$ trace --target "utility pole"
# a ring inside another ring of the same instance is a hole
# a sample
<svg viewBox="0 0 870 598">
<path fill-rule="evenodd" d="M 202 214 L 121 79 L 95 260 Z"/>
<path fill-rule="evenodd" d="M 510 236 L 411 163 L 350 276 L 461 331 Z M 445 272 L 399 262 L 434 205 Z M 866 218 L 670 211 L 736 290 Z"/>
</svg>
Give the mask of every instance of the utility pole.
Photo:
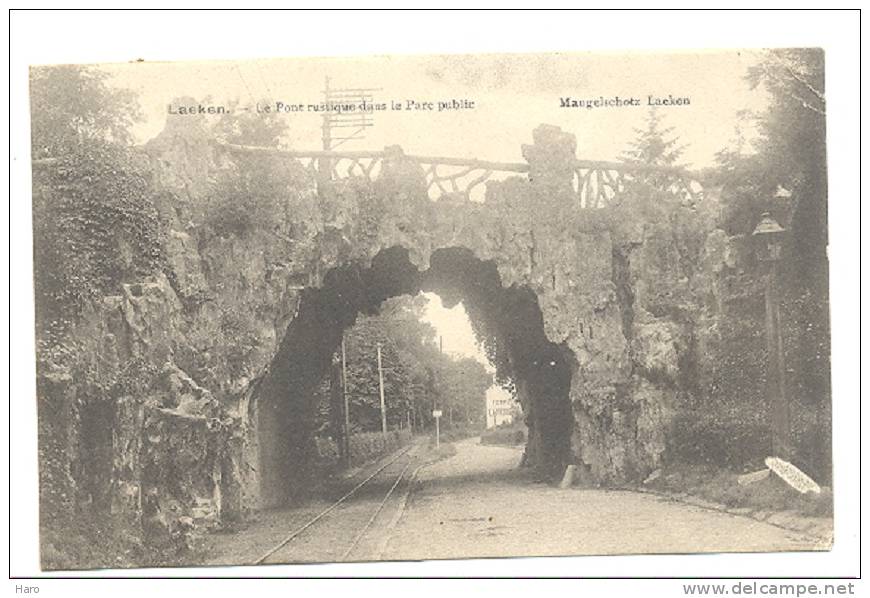
<svg viewBox="0 0 870 598">
<path fill-rule="evenodd" d="M 321 126 L 322 148 L 324 152 L 330 152 L 346 142 L 364 139 L 366 130 L 374 125 L 373 118 L 374 93 L 382 90 L 373 88 L 331 88 L 329 76 L 325 78 L 323 93 L 324 107 Z M 316 159 L 317 174 L 316 179 L 318 193 L 326 194 L 333 178 L 334 158 L 328 155 L 322 155 Z M 354 110 L 335 109 L 352 105 Z M 351 130 L 351 133 L 342 133 L 342 130 Z"/>
<path fill-rule="evenodd" d="M 324 151 L 330 151 L 346 142 L 364 139 L 366 129 L 374 125 L 372 114 L 373 110 L 374 93 L 382 90 L 379 88 L 330 88 L 330 78 L 326 77 L 323 91 L 325 108 L 322 118 L 322 147 Z M 333 129 L 350 129 L 349 133 L 336 132 L 343 136 L 333 136 Z M 335 107 L 353 106 L 353 110 L 335 109 Z"/>
<path fill-rule="evenodd" d="M 342 362 L 342 388 L 344 411 L 344 457 L 348 466 L 350 463 L 350 442 L 349 438 L 350 432 L 349 426 L 350 422 L 349 411 L 349 404 L 347 390 L 347 374 L 345 336 L 342 332 L 341 348 Z"/>
<path fill-rule="evenodd" d="M 327 183 L 332 179 L 332 160 L 325 156 L 318 159 L 317 168 L 317 179 L 318 191 L 324 192 Z M 327 152 L 333 149 L 332 144 L 331 125 L 328 112 L 325 112 L 322 119 L 321 132 L 322 130 L 322 149 Z M 325 103 L 330 102 L 330 78 L 325 77 L 324 98 Z"/>
<path fill-rule="evenodd" d="M 328 117 L 328 112 L 325 112 L 322 119 L 322 149 L 329 152 L 332 148 L 330 121 Z M 324 100 L 328 103 L 330 99 L 330 78 L 326 76 L 324 87 Z"/>
<path fill-rule="evenodd" d="M 451 428 L 452 429 L 454 425 L 453 410 L 453 398 L 452 396 L 448 399 L 446 399 L 447 405 L 448 420 Z M 443 356 L 443 336 L 439 336 L 440 352 Z M 442 377 L 443 379 L 443 372 Z"/>
<path fill-rule="evenodd" d="M 381 344 L 377 343 L 377 360 L 379 379 L 380 403 L 382 426 L 382 433 L 386 439 L 387 434 L 387 425 L 385 401 L 384 387 L 382 363 Z"/>
<path fill-rule="evenodd" d="M 433 397 L 433 416 L 435 420 L 436 442 L 436 449 L 440 447 L 440 422 L 441 412 L 438 408 L 437 399 L 437 391 Z M 443 336 L 439 334 L 439 355 L 443 356 Z M 443 382 L 443 369 L 441 372 Z"/>
</svg>

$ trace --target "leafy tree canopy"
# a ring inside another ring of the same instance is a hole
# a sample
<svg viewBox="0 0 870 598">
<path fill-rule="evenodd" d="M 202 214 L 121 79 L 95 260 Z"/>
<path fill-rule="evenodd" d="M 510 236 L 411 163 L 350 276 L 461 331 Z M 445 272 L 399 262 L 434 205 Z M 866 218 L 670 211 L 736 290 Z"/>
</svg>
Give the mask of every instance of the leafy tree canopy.
<svg viewBox="0 0 870 598">
<path fill-rule="evenodd" d="M 484 421 L 486 391 L 493 384 L 493 377 L 482 364 L 471 358 L 458 359 L 439 353 L 436 331 L 429 323 L 420 320 L 427 300 L 423 295 L 394 297 L 384 303 L 378 315 L 360 318 L 354 327 L 346 332 L 347 386 L 352 426 L 355 430 L 378 431 L 381 425 L 377 352 L 380 345 L 383 370 L 385 400 L 389 427 L 405 426 L 409 416 L 419 425 L 431 425 L 431 410 L 437 405 L 445 414 L 445 422 L 449 421 L 448 414 L 452 415 L 456 423 L 480 423 Z M 320 396 L 322 427 L 329 418 L 327 404 L 328 384 L 325 380 L 319 391 Z"/>
<path fill-rule="evenodd" d="M 291 225 L 303 211 L 295 208 L 314 190 L 311 177 L 298 162 L 279 156 L 249 156 L 242 154 L 235 157 L 236 168 L 223 174 L 216 182 L 204 220 L 217 235 L 244 237 L 258 231 L 267 231 L 285 239 L 292 235 Z M 233 103 L 228 113 L 221 115 L 209 132 L 216 139 L 225 143 L 262 147 L 280 147 L 288 131 L 288 125 L 280 115 L 273 113 L 260 114 L 236 110 L 238 103 Z"/>
<path fill-rule="evenodd" d="M 266 113 L 259 113 L 239 110 L 239 101 L 229 104 L 229 110 L 218 119 L 213 128 L 213 134 L 218 140 L 229 143 L 262 147 L 278 147 L 282 145 L 289 128 L 285 119 L 279 114 L 274 112 Z M 269 103 L 264 100 L 259 103 Z"/>
<path fill-rule="evenodd" d="M 109 75 L 92 67 L 72 66 L 33 67 L 30 74 L 31 128 L 32 152 L 34 159 L 59 155 L 87 141 L 106 141 L 128 146 L 132 143 L 131 126 L 143 118 L 135 94 L 129 90 L 111 88 L 108 84 Z"/>
</svg>

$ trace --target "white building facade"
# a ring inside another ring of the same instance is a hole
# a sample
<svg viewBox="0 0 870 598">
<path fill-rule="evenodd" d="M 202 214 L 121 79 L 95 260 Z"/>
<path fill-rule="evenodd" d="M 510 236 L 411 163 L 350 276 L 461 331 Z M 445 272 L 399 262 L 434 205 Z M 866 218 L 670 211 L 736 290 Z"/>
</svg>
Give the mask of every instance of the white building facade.
<svg viewBox="0 0 870 598">
<path fill-rule="evenodd" d="M 486 428 L 492 428 L 500 425 L 513 423 L 517 409 L 516 403 L 511 395 L 501 389 L 494 392 L 492 388 L 486 393 Z"/>
</svg>

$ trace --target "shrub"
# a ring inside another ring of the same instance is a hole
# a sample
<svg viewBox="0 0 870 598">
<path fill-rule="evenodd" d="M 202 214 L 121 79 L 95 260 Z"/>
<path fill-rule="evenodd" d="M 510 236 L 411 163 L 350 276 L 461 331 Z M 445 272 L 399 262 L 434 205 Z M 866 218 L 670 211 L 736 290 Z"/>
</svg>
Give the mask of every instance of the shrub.
<svg viewBox="0 0 870 598">
<path fill-rule="evenodd" d="M 716 408 L 683 412 L 676 416 L 672 424 L 672 432 L 669 437 L 669 452 L 679 461 L 698 464 L 716 465 L 739 469 L 750 463 L 762 465 L 764 458 L 770 455 L 771 445 L 770 427 L 765 417 L 756 410 L 740 413 L 740 409 Z"/>
<path fill-rule="evenodd" d="M 312 190 L 311 178 L 298 163 L 279 158 L 257 159 L 239 158 L 235 169 L 225 172 L 213 185 L 211 195 L 202 215 L 203 223 L 220 237 L 246 238 L 258 231 L 264 231 L 284 236 L 288 228 L 299 216 L 296 212 L 306 213 L 301 207 Z"/>
<path fill-rule="evenodd" d="M 387 433 L 386 437 L 380 432 L 372 432 L 351 434 L 350 441 L 351 465 L 360 465 L 395 451 L 411 442 L 411 433 L 407 430 L 394 430 Z M 326 464 L 337 465 L 340 459 L 339 441 L 329 437 L 317 436 L 314 440 L 318 459 Z"/>
<path fill-rule="evenodd" d="M 394 430 L 388 432 L 385 437 L 381 432 L 374 432 L 355 434 L 350 435 L 350 444 L 351 462 L 358 465 L 396 450 L 410 443 L 411 437 L 409 430 Z"/>
<path fill-rule="evenodd" d="M 516 446 L 525 443 L 526 439 L 526 434 L 522 429 L 512 428 L 495 428 L 484 432 L 481 436 L 481 444 L 490 445 L 503 445 Z"/>
</svg>

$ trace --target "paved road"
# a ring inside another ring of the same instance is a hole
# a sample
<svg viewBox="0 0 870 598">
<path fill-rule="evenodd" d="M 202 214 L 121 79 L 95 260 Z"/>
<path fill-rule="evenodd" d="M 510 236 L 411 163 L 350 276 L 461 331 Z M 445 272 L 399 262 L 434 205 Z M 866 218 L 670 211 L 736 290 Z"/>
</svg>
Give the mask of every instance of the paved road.
<svg viewBox="0 0 870 598">
<path fill-rule="evenodd" d="M 824 549 L 816 539 L 744 517 L 718 512 L 636 492 L 573 488 L 561 489 L 534 480 L 528 471 L 517 469 L 522 450 L 515 448 L 482 446 L 476 438 L 456 443 L 457 454 L 439 461 L 427 463 L 425 451 L 420 450 L 407 472 L 418 471 L 413 483 L 402 481 L 356 547 L 348 553 L 348 547 L 378 506 L 404 460 L 395 463 L 369 487 L 283 548 L 269 562 L 321 562 L 328 561 L 415 560 L 475 557 L 717 552 L 789 551 Z M 208 564 L 249 564 L 331 503 L 327 499 L 299 507 L 263 513 L 258 522 L 240 533 L 213 535 L 207 543 Z"/>
<path fill-rule="evenodd" d="M 475 439 L 457 443 L 458 454 L 422 469 L 404 514 L 392 533 L 381 558 L 392 560 L 470 557 L 602 554 L 776 551 L 812 550 L 821 548 L 816 540 L 754 520 L 682 504 L 651 495 L 631 492 L 573 488 L 566 490 L 535 482 L 516 468 L 522 452 L 517 449 L 483 446 Z"/>
</svg>

